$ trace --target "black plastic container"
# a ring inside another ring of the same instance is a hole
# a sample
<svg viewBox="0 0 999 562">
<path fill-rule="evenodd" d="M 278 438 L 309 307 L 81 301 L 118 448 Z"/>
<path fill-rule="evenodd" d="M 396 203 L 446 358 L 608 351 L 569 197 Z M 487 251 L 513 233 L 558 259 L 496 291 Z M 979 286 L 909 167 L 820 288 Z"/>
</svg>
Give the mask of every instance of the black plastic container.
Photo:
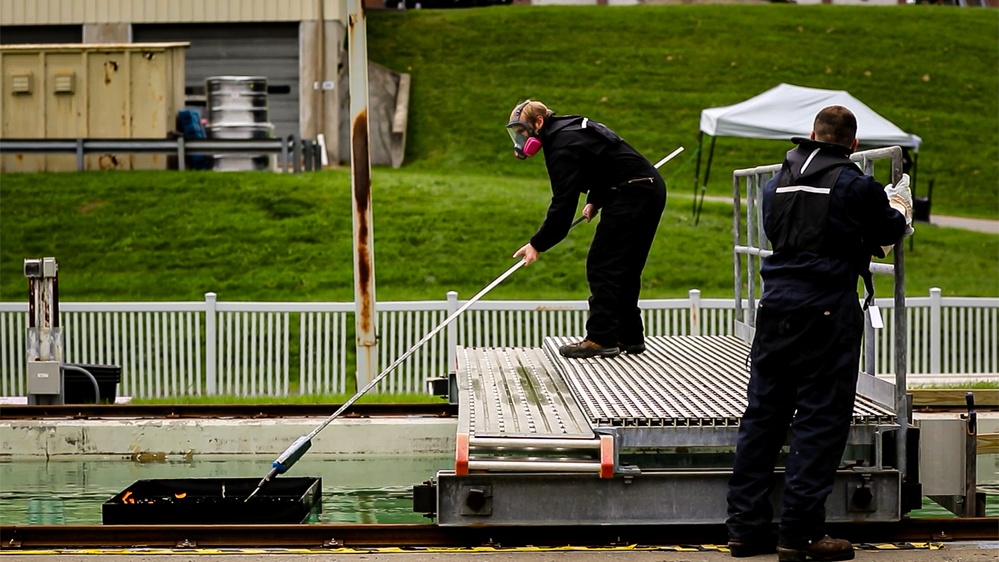
<svg viewBox="0 0 999 562">
<path fill-rule="evenodd" d="M 97 383 L 101 403 L 115 403 L 117 396 L 117 387 L 121 379 L 121 367 L 116 365 L 97 365 L 68 363 L 67 366 L 73 366 L 85 369 L 93 375 Z M 64 403 L 69 404 L 91 404 L 96 403 L 95 390 L 92 382 L 85 374 L 73 369 L 63 369 L 64 385 Z"/>
<path fill-rule="evenodd" d="M 305 477 L 277 477 L 247 502 L 246 499 L 259 483 L 259 478 L 200 478 L 139 480 L 107 501 L 102 506 L 102 521 L 104 525 L 187 524 L 296 524 L 306 522 L 312 513 L 321 513 L 321 478 Z"/>
</svg>

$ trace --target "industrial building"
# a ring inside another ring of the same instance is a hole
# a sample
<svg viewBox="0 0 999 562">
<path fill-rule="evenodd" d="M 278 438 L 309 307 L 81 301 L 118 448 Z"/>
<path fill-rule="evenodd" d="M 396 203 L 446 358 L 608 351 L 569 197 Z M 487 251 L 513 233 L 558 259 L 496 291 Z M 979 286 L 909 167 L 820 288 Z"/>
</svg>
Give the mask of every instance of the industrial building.
<svg viewBox="0 0 999 562">
<path fill-rule="evenodd" d="M 251 76 L 267 78 L 268 114 L 275 139 L 294 135 L 311 140 L 323 135 L 330 162 L 349 160 L 347 118 L 347 2 L 339 0 L 0 0 L 0 42 L 7 51 L 18 45 L 75 45 L 172 44 L 185 43 L 183 82 L 184 106 L 204 109 L 206 78 L 220 76 Z M 403 115 L 408 101 L 408 78 L 370 64 L 370 113 L 386 112 L 390 122 L 399 112 L 396 103 L 402 103 Z M 378 115 L 371 115 L 372 163 L 401 164 L 400 120 L 396 117 L 395 156 L 388 159 L 388 136 L 379 132 Z M 22 129 L 1 131 L 4 138 L 44 138 L 44 134 Z M 65 137 L 86 136 L 86 131 L 64 132 Z"/>
</svg>

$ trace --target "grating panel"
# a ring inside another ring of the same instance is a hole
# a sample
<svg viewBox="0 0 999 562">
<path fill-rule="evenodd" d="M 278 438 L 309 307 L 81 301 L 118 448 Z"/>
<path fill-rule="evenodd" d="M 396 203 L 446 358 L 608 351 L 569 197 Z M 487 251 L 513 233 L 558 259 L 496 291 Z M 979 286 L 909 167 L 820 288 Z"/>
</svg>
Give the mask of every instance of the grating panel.
<svg viewBox="0 0 999 562">
<path fill-rule="evenodd" d="M 750 346 L 735 336 L 658 336 L 646 338 L 647 351 L 640 355 L 622 355 L 613 359 L 596 358 L 586 360 L 562 358 L 557 351 L 558 347 L 576 340 L 568 337 L 550 337 L 544 339 L 544 349 L 563 373 L 570 389 L 595 426 L 640 427 L 713 427 L 736 426 L 746 406 L 746 394 L 749 375 L 747 366 Z M 854 412 L 854 424 L 892 423 L 895 413 L 867 398 L 858 396 Z"/>
<path fill-rule="evenodd" d="M 458 348 L 457 382 L 460 396 L 458 433 L 467 433 L 473 437 L 510 437 L 595 439 L 587 417 L 575 402 L 566 384 L 541 348 Z"/>
</svg>

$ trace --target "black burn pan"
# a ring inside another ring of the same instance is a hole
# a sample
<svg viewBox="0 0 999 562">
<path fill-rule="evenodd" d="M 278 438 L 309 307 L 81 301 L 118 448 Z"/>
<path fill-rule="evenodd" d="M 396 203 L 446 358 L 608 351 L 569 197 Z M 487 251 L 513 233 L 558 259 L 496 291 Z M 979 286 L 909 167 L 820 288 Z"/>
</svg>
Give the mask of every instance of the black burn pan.
<svg viewBox="0 0 999 562">
<path fill-rule="evenodd" d="M 102 506 L 102 522 L 106 525 L 183 524 L 296 524 L 306 522 L 312 513 L 321 513 L 321 478 L 307 477 L 287 477 L 277 479 L 250 500 L 244 501 L 257 486 L 258 478 L 199 478 L 139 480 L 107 501 Z"/>
</svg>

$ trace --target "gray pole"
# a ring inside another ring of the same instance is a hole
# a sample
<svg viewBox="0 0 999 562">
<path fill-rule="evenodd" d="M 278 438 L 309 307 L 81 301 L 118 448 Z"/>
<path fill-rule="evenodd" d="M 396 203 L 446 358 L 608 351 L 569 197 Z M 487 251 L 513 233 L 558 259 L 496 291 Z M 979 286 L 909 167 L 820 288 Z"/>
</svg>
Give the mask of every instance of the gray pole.
<svg viewBox="0 0 999 562">
<path fill-rule="evenodd" d="M 898 456 L 897 465 L 904 480 L 909 476 L 907 444 L 907 432 L 909 423 L 910 407 L 907 390 L 907 327 L 905 305 L 905 262 L 903 237 L 894 245 L 894 329 L 895 351 L 894 355 L 895 369 L 895 407 L 899 428 L 896 438 L 896 448 Z M 891 181 L 895 186 L 902 176 L 901 149 L 897 147 L 892 147 L 892 162 Z"/>
<path fill-rule="evenodd" d="M 366 31 L 364 8 L 361 0 L 348 0 L 349 68 L 351 173 L 353 224 L 353 239 L 355 250 L 354 274 L 355 292 L 356 366 L 356 384 L 359 389 L 372 381 L 375 370 L 376 352 L 375 278 L 374 261 L 368 113 L 368 81 Z"/>
</svg>

